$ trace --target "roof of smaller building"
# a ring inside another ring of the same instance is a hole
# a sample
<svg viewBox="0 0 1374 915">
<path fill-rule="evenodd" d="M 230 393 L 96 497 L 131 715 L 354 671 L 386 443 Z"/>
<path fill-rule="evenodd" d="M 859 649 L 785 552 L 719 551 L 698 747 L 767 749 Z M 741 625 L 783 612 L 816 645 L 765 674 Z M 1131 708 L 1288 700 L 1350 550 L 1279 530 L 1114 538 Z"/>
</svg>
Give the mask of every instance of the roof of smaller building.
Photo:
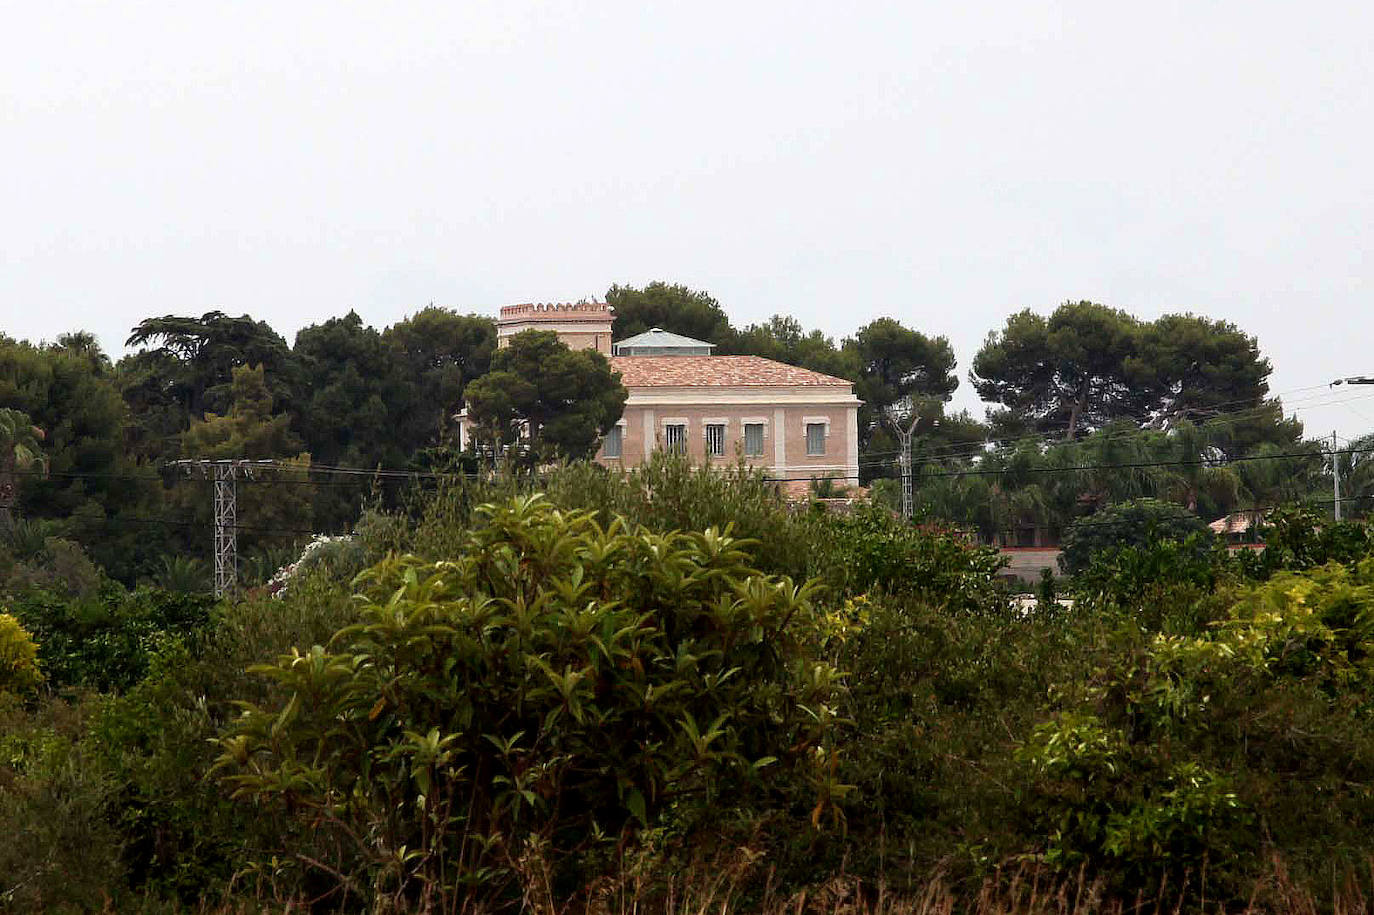
<svg viewBox="0 0 1374 915">
<path fill-rule="evenodd" d="M 714 344 L 663 330 L 657 326 L 640 334 L 615 342 L 614 347 L 691 348 L 714 348 Z"/>
<path fill-rule="evenodd" d="M 1210 523 L 1208 527 L 1215 533 L 1224 535 L 1245 533 L 1263 522 L 1267 516 L 1267 511 L 1246 511 L 1231 513 Z"/>
<path fill-rule="evenodd" d="M 621 374 L 623 384 L 628 387 L 838 386 L 851 388 L 851 381 L 756 356 L 729 356 L 703 355 L 699 356 L 614 356 L 609 359 L 613 369 Z"/>
</svg>

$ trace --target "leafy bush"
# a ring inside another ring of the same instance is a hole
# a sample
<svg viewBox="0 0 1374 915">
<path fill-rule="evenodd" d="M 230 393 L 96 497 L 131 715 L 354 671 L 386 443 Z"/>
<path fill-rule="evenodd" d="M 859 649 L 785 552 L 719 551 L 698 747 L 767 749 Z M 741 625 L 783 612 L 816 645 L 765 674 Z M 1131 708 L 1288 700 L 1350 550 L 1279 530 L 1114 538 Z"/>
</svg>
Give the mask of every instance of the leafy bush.
<svg viewBox="0 0 1374 915">
<path fill-rule="evenodd" d="M 1087 567 L 1096 553 L 1108 548 L 1127 546 L 1144 546 L 1155 540 L 1182 539 L 1192 534 L 1211 536 L 1202 520 L 1182 506 L 1157 499 L 1143 498 L 1116 503 L 1089 516 L 1077 519 L 1066 529 L 1061 541 L 1060 567 L 1066 572 L 1074 574 Z"/>
<path fill-rule="evenodd" d="M 953 614 L 912 597 L 874 594 L 847 602 L 856 624 L 827 642 L 827 656 L 847 674 L 843 717 L 849 721 L 841 748 L 840 780 L 855 785 L 847 810 L 848 838 L 842 842 L 827 836 L 831 858 L 822 862 L 812 842 L 797 850 L 796 879 L 806 881 L 829 866 L 907 891 L 935 868 L 956 879 L 976 876 L 1007 857 L 1025 852 L 1033 840 L 1015 830 L 1017 804 L 1007 786 L 1015 783 L 1017 768 L 1012 758 L 1013 743 L 1044 718 L 1045 697 L 1077 677 L 1089 660 L 1085 655 L 1095 636 L 1095 622 L 1076 618 L 1072 609 L 1053 614 Z"/>
<path fill-rule="evenodd" d="M 1311 569 L 1334 561 L 1351 566 L 1374 553 L 1374 535 L 1367 524 L 1360 522 L 1334 522 L 1310 510 L 1296 507 L 1276 509 L 1266 520 L 1261 530 L 1266 545 L 1264 551 L 1246 556 L 1246 570 L 1252 577 L 1266 578 L 1280 571 Z"/>
<path fill-rule="evenodd" d="M 1223 592 L 1228 583 L 1240 579 L 1240 565 L 1217 538 L 1209 535 L 1192 534 L 1181 540 L 1156 538 L 1139 545 L 1105 547 L 1094 554 L 1086 567 L 1073 577 L 1075 598 L 1098 611 L 1130 613 L 1135 621 L 1151 630 L 1170 629 L 1192 633 L 1219 613 L 1218 602 L 1227 599 Z"/>
<path fill-rule="evenodd" d="M 548 855 L 557 864 L 655 822 L 669 809 L 682 817 L 697 804 L 730 805 L 765 787 L 762 771 L 790 772 L 794 763 L 817 760 L 807 788 L 817 824 L 844 791 L 833 780 L 826 747 L 837 672 L 805 656 L 812 587 L 762 575 L 749 565 L 739 542 L 725 532 L 655 534 L 617 519 L 603 528 L 589 512 L 562 512 L 537 496 L 478 510 L 479 524 L 450 559 L 389 558 L 364 575 L 358 623 L 337 633 L 330 651 L 318 646 L 255 669 L 279 684 L 274 702 L 251 704 L 222 741 L 221 766 L 240 797 L 286 802 L 331 872 L 356 875 L 337 889 L 375 894 L 375 904 L 402 907 L 493 890 L 524 855 Z"/>
<path fill-rule="evenodd" d="M 84 597 L 94 593 L 101 583 L 101 572 L 87 556 L 80 545 L 70 540 L 43 537 L 39 526 L 33 525 L 20 546 L 22 552 L 16 555 L 22 558 L 9 564 L 4 571 L 3 590 L 14 594 L 30 590 L 46 590 L 69 597 Z M 34 537 L 41 538 L 41 547 L 35 549 Z"/>
<path fill-rule="evenodd" d="M 7 613 L 0 613 L 0 695 L 6 692 L 25 696 L 37 689 L 43 680 L 37 660 L 38 649 L 29 633 L 23 628 L 15 617 Z"/>
<path fill-rule="evenodd" d="M 849 516 L 820 516 L 812 521 L 820 527 L 820 542 L 816 547 L 826 582 L 842 593 L 853 594 L 875 589 L 915 598 L 949 611 L 971 613 L 1005 611 L 1006 599 L 996 585 L 996 575 L 1007 563 L 996 549 L 972 544 L 958 534 L 937 530 L 925 530 L 899 521 L 883 508 L 865 505 Z"/>
<path fill-rule="evenodd" d="M 96 595 L 82 599 L 67 598 L 47 591 L 30 591 L 11 600 L 14 614 L 39 639 L 41 664 L 53 686 L 83 686 L 105 691 L 127 689 L 148 674 L 150 653 L 165 640 L 189 637 L 205 629 L 216 601 L 208 595 L 177 593 L 144 587 L 128 592 L 116 583 L 107 582 Z"/>
<path fill-rule="evenodd" d="M 1169 871 L 1178 875 L 1208 859 L 1218 865 L 1213 877 L 1239 893 L 1240 877 L 1232 865 L 1254 855 L 1256 838 L 1243 824 L 1257 817 L 1294 862 L 1312 868 L 1340 853 L 1353 863 L 1365 852 L 1361 832 L 1374 826 L 1366 786 L 1374 777 L 1374 730 L 1367 712 L 1374 704 L 1374 559 L 1353 570 L 1336 563 L 1302 572 L 1285 572 L 1245 590 L 1228 589 L 1230 604 L 1215 622 L 1191 632 L 1149 632 L 1134 624 L 1119 629 L 1101 648 L 1082 691 L 1067 692 L 1065 709 L 1035 731 L 1020 749 L 1028 830 L 1045 834 L 1048 859 L 1067 864 L 1085 862 L 1139 885 Z"/>
<path fill-rule="evenodd" d="M 36 708 L 25 708 L 0 696 L 0 836 L 0 910 L 8 912 L 105 911 L 122 884 L 119 832 L 111 826 L 117 797 L 112 781 L 92 760 L 84 744 L 89 703 L 74 704 L 58 699 L 41 701 Z"/>
<path fill-rule="evenodd" d="M 22 562 L 28 562 L 41 556 L 47 544 L 48 536 L 48 526 L 41 522 L 20 518 L 12 522 L 8 530 L 0 532 L 0 544 L 16 559 Z"/>
<path fill-rule="evenodd" d="M 1222 857 L 1237 850 L 1227 844 L 1234 836 L 1234 828 L 1242 823 L 1239 799 L 1226 778 L 1192 761 L 1173 761 L 1146 744 L 1130 742 L 1126 735 L 1090 715 L 1067 714 L 1037 728 L 1017 757 L 1028 768 L 1031 786 L 1022 816 L 1039 817 L 1046 834 L 1046 861 L 1058 865 L 1077 866 L 1083 863 L 1111 867 L 1119 880 L 1137 884 L 1155 879 L 1160 871 L 1185 871 L 1212 851 Z"/>
<path fill-rule="evenodd" d="M 284 595 L 292 582 L 320 569 L 338 579 L 350 579 L 363 569 L 365 562 L 365 549 L 357 539 L 350 535 L 330 536 L 317 534 L 292 561 L 275 570 L 265 584 L 269 592 L 279 597 Z"/>
<path fill-rule="evenodd" d="M 233 803 L 215 779 L 205 777 L 218 754 L 214 741 L 240 712 L 234 700 L 268 701 L 268 682 L 245 669 L 289 651 L 293 645 L 326 642 L 335 631 L 357 620 L 346 585 L 317 572 L 301 576 L 280 600 L 264 594 L 223 606 L 194 638 L 160 639 L 149 654 L 147 677 L 120 695 L 106 698 L 98 704 L 89 736 L 95 759 L 119 792 L 110 821 L 117 826 L 122 840 L 122 861 L 129 885 L 155 897 L 169 896 L 194 909 L 226 890 L 236 872 L 254 863 L 250 852 L 279 842 L 289 825 L 266 809 Z"/>
<path fill-rule="evenodd" d="M 408 515 L 368 512 L 359 527 L 359 538 L 374 560 L 390 552 L 407 552 L 430 558 L 449 557 L 463 543 L 479 506 L 539 492 L 560 509 L 597 511 L 603 524 L 620 515 L 659 533 L 732 525 L 738 537 L 752 541 L 749 549 L 756 567 L 767 573 L 788 575 L 798 580 L 811 577 L 819 560 L 816 529 L 806 517 L 798 515 L 761 471 L 742 464 L 729 467 L 694 466 L 686 456 L 660 452 L 630 473 L 586 463 L 557 466 L 540 475 L 504 473 L 487 478 L 443 480 L 434 491 L 414 491 Z"/>
</svg>

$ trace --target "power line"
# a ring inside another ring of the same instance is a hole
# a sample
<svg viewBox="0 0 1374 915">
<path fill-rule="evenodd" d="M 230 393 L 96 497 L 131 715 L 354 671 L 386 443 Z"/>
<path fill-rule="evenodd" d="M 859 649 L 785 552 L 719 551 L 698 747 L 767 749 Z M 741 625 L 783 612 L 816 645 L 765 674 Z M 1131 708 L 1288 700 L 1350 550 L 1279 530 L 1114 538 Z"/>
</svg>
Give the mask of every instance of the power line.
<svg viewBox="0 0 1374 915">
<path fill-rule="evenodd" d="M 1024 437 L 1005 443 L 1003 447 L 1014 447 L 1021 442 L 1034 441 L 1041 447 L 1052 447 L 1058 445 L 1087 445 L 1124 442 L 1167 436 L 1169 430 L 1142 428 L 1144 429 L 1103 430 L 1080 439 L 1066 441 L 1053 432 Z M 1267 404 L 1245 410 L 1217 415 L 1195 424 L 1202 434 L 1216 433 L 1218 428 L 1236 424 L 1270 411 L 1274 407 Z M 934 449 L 927 452 L 932 458 L 954 459 L 978 457 L 989 452 L 989 446 L 995 446 L 999 443 L 991 438 L 980 444 L 972 446 L 952 445 Z M 1373 394 L 1348 399 L 1311 404 L 1312 407 L 1338 406 L 1357 400 L 1369 399 Z"/>
<path fill-rule="evenodd" d="M 1335 400 L 1321 400 L 1312 403 L 1284 404 L 1272 400 L 1240 410 L 1219 412 L 1199 417 L 1199 422 L 1195 423 L 1201 432 L 1214 431 L 1216 426 L 1234 424 L 1249 418 L 1260 416 L 1277 408 L 1282 416 L 1285 408 L 1302 409 L 1343 405 L 1356 401 L 1370 399 L 1374 393 Z M 1037 441 L 1041 446 L 1078 445 L 1166 436 L 1169 430 L 1139 428 L 1118 430 L 1100 430 L 1085 437 L 1067 441 L 1058 433 L 1035 433 L 1015 438 L 1004 444 Z M 957 459 L 963 457 L 975 457 L 988 453 L 989 446 L 997 446 L 999 440 L 989 438 L 978 444 L 954 443 L 929 449 L 924 453 L 933 458 Z M 869 452 L 870 455 L 897 454 L 897 451 Z M 1146 417 L 1128 416 L 1135 421 L 1141 421 Z M 1248 401 L 1237 400 L 1227 403 L 1243 403 Z M 1322 388 L 1324 395 L 1326 386 L 1313 386 Z"/>
<path fill-rule="evenodd" d="M 120 515 L 119 516 L 90 519 L 105 526 L 118 527 L 125 524 L 134 524 L 155 525 L 171 527 L 201 527 L 205 523 L 203 519 L 186 519 L 170 517 L 146 517 Z M 253 533 L 316 536 L 322 532 L 312 529 L 277 527 L 237 524 L 235 530 Z"/>
<path fill-rule="evenodd" d="M 994 469 L 974 468 L 937 471 L 922 471 L 919 476 L 930 478 L 977 476 L 1001 476 L 1011 474 L 1032 474 L 1078 473 L 1099 470 L 1194 466 L 1223 467 L 1232 464 L 1277 460 L 1324 457 L 1329 452 L 1286 452 L 1225 459 L 1220 461 L 1205 459 L 1160 460 L 1109 464 L 1088 464 L 1057 467 L 1021 468 L 998 468 Z M 768 477 L 770 482 L 800 482 L 825 478 L 842 481 L 859 479 L 858 475 L 842 475 L 830 473 L 824 476 L 786 477 Z M 1336 455 L 1348 455 L 1374 452 L 1374 447 L 1337 450 Z"/>
<path fill-rule="evenodd" d="M 1227 466 L 1231 464 L 1291 459 L 1316 458 L 1332 454 L 1328 451 L 1294 451 L 1220 459 L 1165 459 L 1133 462 L 1086 464 L 1051 467 L 970 468 L 920 471 L 918 476 L 931 477 L 995 476 L 1023 473 L 1045 474 L 1082 472 L 1095 470 L 1130 469 L 1177 466 Z M 432 471 L 374 470 L 336 466 L 307 467 L 296 465 L 285 465 L 267 461 L 260 465 L 262 470 L 295 473 L 319 472 L 349 475 L 375 475 L 381 480 L 469 480 L 483 478 L 480 472 L 442 472 Z M 245 485 L 279 485 L 350 486 L 367 485 L 366 480 L 340 482 L 256 475 L 250 479 L 240 479 Z M 68 472 L 62 477 L 74 479 L 111 479 L 165 481 L 163 477 L 100 473 Z M 1352 448 L 1336 450 L 1336 455 L 1354 455 L 1374 452 L 1374 447 Z M 817 477 L 769 477 L 774 482 L 808 481 Z M 838 480 L 858 479 L 856 475 L 838 475 L 831 473 L 828 478 Z M 43 476 L 43 471 L 15 471 L 16 475 Z M 860 466 L 886 466 L 886 462 L 861 461 Z M 206 482 L 193 477 L 179 482 Z M 536 472 L 536 478 L 548 475 Z"/>
</svg>

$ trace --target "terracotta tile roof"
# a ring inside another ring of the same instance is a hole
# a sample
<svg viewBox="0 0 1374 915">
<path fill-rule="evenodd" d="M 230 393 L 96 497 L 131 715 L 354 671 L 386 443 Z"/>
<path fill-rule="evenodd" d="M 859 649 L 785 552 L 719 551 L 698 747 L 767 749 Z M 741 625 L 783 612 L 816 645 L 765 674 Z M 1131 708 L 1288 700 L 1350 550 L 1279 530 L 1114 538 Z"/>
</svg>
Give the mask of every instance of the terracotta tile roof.
<svg viewBox="0 0 1374 915">
<path fill-rule="evenodd" d="M 626 387 L 757 386 L 842 386 L 848 390 L 852 385 L 850 381 L 756 356 L 614 356 L 610 358 L 613 369 L 621 373 L 623 383 Z"/>
<path fill-rule="evenodd" d="M 1264 511 L 1243 511 L 1229 514 L 1212 522 L 1207 526 L 1214 532 L 1222 535 L 1241 534 L 1249 532 L 1252 528 L 1259 527 L 1264 521 L 1268 513 Z"/>
</svg>

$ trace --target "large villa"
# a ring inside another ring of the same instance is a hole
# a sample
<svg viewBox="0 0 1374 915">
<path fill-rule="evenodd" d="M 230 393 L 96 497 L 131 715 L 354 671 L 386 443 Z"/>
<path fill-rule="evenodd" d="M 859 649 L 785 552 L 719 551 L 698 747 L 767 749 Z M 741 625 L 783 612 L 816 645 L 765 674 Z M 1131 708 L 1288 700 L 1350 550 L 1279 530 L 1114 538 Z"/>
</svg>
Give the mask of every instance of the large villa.
<svg viewBox="0 0 1374 915">
<path fill-rule="evenodd" d="M 805 490 L 811 479 L 830 477 L 852 484 L 858 477 L 858 400 L 850 381 L 756 356 L 713 355 L 714 345 L 657 329 L 619 341 L 612 341 L 613 311 L 604 303 L 514 305 L 500 308 L 497 345 L 505 346 L 514 334 L 531 329 L 554 331 L 570 348 L 593 348 L 607 356 L 629 393 L 623 416 L 605 438 L 595 459 L 604 464 L 632 468 L 661 448 L 684 452 L 696 462 L 730 464 L 740 460 L 761 469 L 793 491 Z"/>
</svg>

